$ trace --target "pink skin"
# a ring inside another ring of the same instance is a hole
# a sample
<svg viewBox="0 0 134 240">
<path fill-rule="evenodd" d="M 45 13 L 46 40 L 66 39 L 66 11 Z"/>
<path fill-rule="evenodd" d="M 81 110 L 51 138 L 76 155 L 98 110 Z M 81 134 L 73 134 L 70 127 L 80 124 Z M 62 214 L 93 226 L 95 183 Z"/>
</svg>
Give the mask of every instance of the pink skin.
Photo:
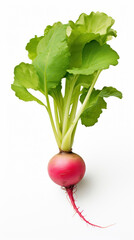
<svg viewBox="0 0 134 240">
<path fill-rule="evenodd" d="M 85 164 L 82 158 L 78 155 L 74 153 L 67 153 L 63 152 L 56 155 L 49 161 L 48 168 L 48 172 L 51 179 L 57 184 L 61 186 L 68 187 L 77 184 L 83 177 L 85 173 Z"/>
<path fill-rule="evenodd" d="M 48 166 L 48 172 L 51 179 L 57 184 L 65 188 L 71 203 L 74 209 L 83 220 L 90 225 L 96 227 L 103 228 L 105 228 L 98 225 L 93 224 L 91 223 L 87 220 L 85 218 L 79 210 L 80 209 L 76 206 L 74 197 L 73 196 L 73 191 L 76 184 L 81 181 L 85 173 L 85 168 L 86 170 L 85 164 L 83 160 L 80 156 L 76 154 L 71 152 L 71 153 L 62 152 L 58 154 L 57 154 L 49 161 Z"/>
</svg>

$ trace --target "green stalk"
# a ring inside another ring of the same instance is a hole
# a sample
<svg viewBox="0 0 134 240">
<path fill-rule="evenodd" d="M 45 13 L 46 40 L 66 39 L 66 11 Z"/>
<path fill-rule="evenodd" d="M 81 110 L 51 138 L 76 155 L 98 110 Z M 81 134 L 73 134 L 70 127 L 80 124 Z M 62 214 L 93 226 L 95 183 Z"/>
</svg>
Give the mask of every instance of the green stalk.
<svg viewBox="0 0 134 240">
<path fill-rule="evenodd" d="M 63 139 L 66 133 L 68 128 L 69 114 L 71 102 L 71 99 L 74 87 L 76 82 L 78 78 L 78 75 L 75 75 L 73 79 L 70 80 L 70 81 L 66 79 L 65 95 L 64 100 L 64 107 L 63 122 L 63 123 L 62 133 Z"/>
<path fill-rule="evenodd" d="M 56 128 L 54 123 L 52 114 L 49 100 L 47 89 L 47 81 L 46 76 L 46 72 L 45 70 L 44 78 L 45 92 L 46 99 L 47 107 L 48 112 L 51 124 L 54 134 L 58 147 L 60 148 L 61 146 L 60 140 L 57 133 Z"/>
<path fill-rule="evenodd" d="M 78 121 L 74 128 L 71 135 L 71 149 L 74 141 L 74 139 L 76 130 L 78 123 Z"/>
<path fill-rule="evenodd" d="M 67 132 L 63 139 L 61 146 L 61 149 L 65 151 L 70 151 L 72 147 L 71 143 L 72 143 L 71 137 L 72 139 L 72 133 L 80 117 L 83 112 L 88 101 L 93 90 L 95 84 L 101 71 L 100 69 L 95 76 L 92 83 L 86 96 L 84 101 L 79 110 L 75 118 Z"/>
<path fill-rule="evenodd" d="M 80 91 L 80 87 L 77 87 L 77 90 L 75 95 L 73 104 L 72 105 L 71 113 L 70 114 L 69 125 L 72 123 L 75 117 L 77 109 L 79 97 L 80 92 L 78 91 Z"/>
<path fill-rule="evenodd" d="M 62 138 L 60 127 L 59 116 L 58 111 L 57 107 L 58 108 L 56 103 L 54 99 L 53 103 L 54 101 L 54 107 L 55 119 L 57 130 L 57 132 L 61 143 L 61 136 Z"/>
<path fill-rule="evenodd" d="M 63 119 L 63 109 L 62 111 L 63 105 L 63 97 L 60 91 L 59 96 L 59 98 L 57 99 L 55 99 L 57 106 L 59 114 L 60 122 L 60 129 L 62 129 Z"/>
</svg>

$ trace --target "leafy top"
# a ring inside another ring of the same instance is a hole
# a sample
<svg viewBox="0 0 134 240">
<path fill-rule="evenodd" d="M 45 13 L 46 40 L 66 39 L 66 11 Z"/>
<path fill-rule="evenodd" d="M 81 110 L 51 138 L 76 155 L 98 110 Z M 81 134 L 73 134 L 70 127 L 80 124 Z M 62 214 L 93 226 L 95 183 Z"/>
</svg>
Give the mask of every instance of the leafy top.
<svg viewBox="0 0 134 240">
<path fill-rule="evenodd" d="M 30 40 L 26 46 L 29 58 L 32 60 L 31 64 L 25 63 L 21 63 L 15 67 L 14 74 L 14 81 L 11 86 L 17 97 L 22 100 L 26 101 L 35 101 L 46 108 L 49 115 L 53 131 L 59 148 L 64 151 L 69 151 L 71 150 L 78 121 L 80 118 L 82 124 L 86 126 L 92 126 L 97 122 L 99 117 L 102 112 L 102 109 L 106 109 L 107 106 L 105 98 L 112 96 L 122 98 L 121 92 L 112 87 L 105 87 L 101 90 L 96 90 L 94 86 L 102 70 L 109 68 L 111 65 L 115 66 L 118 62 L 119 56 L 107 43 L 113 36 L 116 37 L 116 31 L 112 29 L 114 22 L 114 20 L 105 13 L 95 12 L 97 13 L 92 12 L 89 15 L 82 13 L 76 22 L 70 21 L 66 24 L 58 22 L 50 26 L 49 24 L 44 31 L 43 35 L 39 37 L 36 36 Z M 45 104 L 41 101 L 32 94 L 31 94 L 29 89 L 40 91 L 45 97 Z M 55 121 L 54 120 L 53 113 L 50 102 L 50 97 L 53 98 Z M 63 80 L 65 83 L 65 89 L 63 94 L 62 87 Z M 79 99 L 81 104 L 80 108 L 77 110 Z"/>
</svg>

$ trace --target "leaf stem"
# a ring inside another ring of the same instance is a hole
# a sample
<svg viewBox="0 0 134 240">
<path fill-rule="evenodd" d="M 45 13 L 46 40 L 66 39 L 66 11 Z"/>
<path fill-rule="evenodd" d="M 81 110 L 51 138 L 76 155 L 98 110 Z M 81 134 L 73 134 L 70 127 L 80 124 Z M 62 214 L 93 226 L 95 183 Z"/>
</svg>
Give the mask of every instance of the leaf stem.
<svg viewBox="0 0 134 240">
<path fill-rule="evenodd" d="M 62 136 L 64 137 L 66 133 L 68 128 L 69 114 L 71 102 L 71 99 L 74 87 L 76 82 L 78 78 L 78 75 L 75 75 L 73 79 L 66 79 L 65 95 L 64 98 L 64 112 L 63 117 L 64 115 L 63 121 Z"/>
<path fill-rule="evenodd" d="M 61 145 L 60 140 L 57 133 L 56 128 L 54 123 L 52 114 L 49 100 L 47 89 L 47 81 L 46 76 L 46 72 L 45 70 L 44 78 L 45 92 L 46 100 L 47 104 L 47 108 L 51 124 L 54 134 L 58 147 L 60 148 Z"/>
<path fill-rule="evenodd" d="M 63 104 L 63 97 L 60 91 L 58 98 L 59 99 L 55 99 L 55 103 L 56 102 L 59 114 L 60 124 L 61 125 L 60 127 L 62 130 L 63 118 L 63 110 L 62 112 Z"/>
<path fill-rule="evenodd" d="M 58 108 L 56 103 L 54 99 L 53 103 L 54 101 L 54 107 L 55 119 L 57 130 L 58 135 L 61 142 L 61 136 L 62 138 L 60 127 L 59 116 L 58 111 L 57 107 Z"/>
<path fill-rule="evenodd" d="M 75 117 L 77 109 L 79 97 L 80 91 L 80 87 L 77 87 L 77 89 L 76 93 L 74 97 L 74 100 L 72 106 L 71 113 L 70 114 L 69 125 L 72 123 Z"/>
</svg>

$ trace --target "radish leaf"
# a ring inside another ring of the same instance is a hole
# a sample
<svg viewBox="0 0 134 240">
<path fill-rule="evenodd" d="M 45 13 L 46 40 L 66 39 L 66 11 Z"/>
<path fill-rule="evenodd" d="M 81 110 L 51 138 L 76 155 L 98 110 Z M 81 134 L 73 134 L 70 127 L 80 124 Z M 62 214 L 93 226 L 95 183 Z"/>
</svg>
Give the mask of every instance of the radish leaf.
<svg viewBox="0 0 134 240">
<path fill-rule="evenodd" d="M 28 57 L 32 60 L 34 60 L 37 55 L 37 46 L 40 41 L 43 37 L 44 36 L 38 37 L 35 35 L 35 38 L 30 39 L 29 43 L 26 45 L 26 49 L 28 52 Z"/>
<path fill-rule="evenodd" d="M 23 62 L 21 63 L 15 67 L 14 72 L 14 82 L 11 86 L 12 90 L 15 91 L 15 95 L 20 99 L 26 101 L 35 101 L 40 104 L 45 106 L 42 102 L 31 94 L 27 89 L 28 88 L 30 88 L 36 90 L 40 90 L 40 81 L 38 76 L 33 65 L 32 64 L 24 63 Z"/>
<path fill-rule="evenodd" d="M 97 90 L 93 89 L 92 93 L 88 101 L 84 111 L 81 116 L 81 121 L 83 125 L 88 126 L 92 126 L 97 122 L 99 117 L 102 112 L 102 109 L 106 109 L 107 105 L 103 98 L 107 98 L 108 97 L 113 96 L 117 97 L 121 99 L 122 97 L 122 93 L 115 88 L 111 87 L 105 87 L 101 90 Z M 80 98 L 82 104 L 87 94 L 88 89 L 83 89 L 83 93 Z"/>
<path fill-rule="evenodd" d="M 102 36 L 110 32 L 111 28 L 114 23 L 114 19 L 106 14 L 101 12 L 95 12 L 97 13 L 91 12 L 90 15 L 88 15 L 84 13 L 81 14 L 76 22 L 76 24 L 83 28 L 86 32 L 91 32 L 96 34 L 100 34 Z M 115 33 L 117 32 L 115 31 L 114 31 Z"/>
<path fill-rule="evenodd" d="M 82 58 L 82 63 L 81 67 L 77 68 L 73 68 L 68 70 L 69 73 L 76 74 L 81 74 L 88 75 L 94 73 L 95 71 L 109 68 L 110 65 L 117 65 L 119 56 L 118 55 L 109 45 L 105 44 L 101 46 L 98 42 L 94 41 L 93 41 L 89 43 L 84 47 Z"/>
<path fill-rule="evenodd" d="M 88 108 L 82 113 L 81 118 L 81 123 L 87 127 L 92 126 L 98 121 L 98 117 L 99 119 L 101 112 L 102 114 L 102 109 L 106 109 L 107 105 L 103 98 L 98 98 L 95 104 Z"/>
<path fill-rule="evenodd" d="M 35 37 L 31 39 L 30 40 L 27 44 L 26 47 L 27 52 L 28 50 L 28 57 L 32 60 L 34 60 L 37 55 L 37 48 L 38 44 L 40 41 L 45 35 L 46 33 L 47 35 L 48 31 L 53 27 L 49 25 L 45 28 L 44 32 L 44 36 L 39 37 L 38 38 L 36 34 Z"/>
<path fill-rule="evenodd" d="M 23 62 L 21 63 L 15 67 L 14 72 L 14 80 L 15 78 L 14 83 L 15 83 L 22 86 L 26 88 L 31 88 L 35 90 L 36 90 L 40 88 L 39 85 L 40 85 L 39 78 L 33 65 L 32 64 L 24 63 Z"/>
<path fill-rule="evenodd" d="M 66 25 L 63 25 L 59 22 L 53 25 L 53 26 L 39 43 L 37 49 L 37 57 L 34 59 L 33 64 L 35 66 L 37 73 L 38 73 L 41 80 L 41 87 L 43 91 L 44 89 L 45 81 L 47 81 L 47 88 L 49 92 L 49 89 L 54 88 L 60 83 L 61 79 L 65 76 L 67 67 L 68 67 L 69 63 L 69 57 L 70 55 L 66 39 Z"/>
<path fill-rule="evenodd" d="M 30 93 L 28 91 L 25 87 L 13 84 L 12 83 L 11 87 L 14 92 L 15 90 L 15 95 L 20 99 L 27 102 L 28 101 L 35 101 L 41 105 L 44 105 L 45 107 L 44 103 L 43 103 L 38 99 L 35 97 Z"/>
</svg>

